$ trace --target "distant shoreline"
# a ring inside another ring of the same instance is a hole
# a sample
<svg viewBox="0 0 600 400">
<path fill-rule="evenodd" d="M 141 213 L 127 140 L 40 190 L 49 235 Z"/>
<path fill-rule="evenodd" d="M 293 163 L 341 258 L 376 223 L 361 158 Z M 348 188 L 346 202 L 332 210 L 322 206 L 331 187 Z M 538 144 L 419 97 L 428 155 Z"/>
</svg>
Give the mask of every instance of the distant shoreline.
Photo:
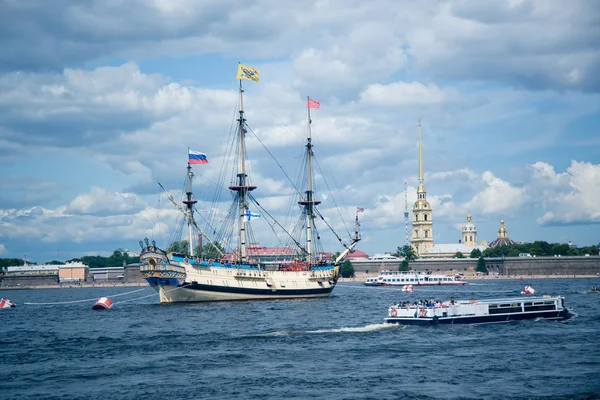
<svg viewBox="0 0 600 400">
<path fill-rule="evenodd" d="M 484 275 L 481 276 L 469 274 L 465 274 L 461 279 L 468 282 L 470 281 L 483 280 L 517 280 L 546 279 L 576 279 L 580 278 L 585 279 L 596 278 L 600 278 L 599 276 L 595 275 L 550 275 L 546 274 L 538 275 L 492 275 L 494 276 Z M 377 277 L 379 274 L 368 273 L 370 274 L 359 273 L 353 278 L 340 278 L 338 282 L 362 282 L 368 277 Z M 446 273 L 446 275 L 455 275 L 451 273 Z"/>
<path fill-rule="evenodd" d="M 81 288 L 100 288 L 123 287 L 141 287 L 145 286 L 149 288 L 151 287 L 145 282 L 134 282 L 130 283 L 118 282 L 106 282 L 100 283 L 96 282 L 94 283 L 72 284 L 42 285 L 34 286 L 0 287 L 0 291 L 5 290 L 25 290 L 48 289 L 58 289 Z"/>
<path fill-rule="evenodd" d="M 48 289 L 90 288 L 103 288 L 126 287 L 150 287 L 146 282 L 135 282 L 131 283 L 121 282 L 95 282 L 93 283 L 73 284 L 51 285 L 28 286 L 10 287 L 0 287 L 0 291 L 5 290 L 25 290 Z M 524 281 L 536 279 L 591 279 L 596 278 L 600 279 L 598 275 L 510 275 L 486 276 L 468 275 L 465 274 L 462 278 L 466 282 L 482 280 L 522 280 Z M 367 277 L 376 277 L 378 274 L 371 274 L 359 273 L 353 278 L 340 278 L 338 282 L 358 282 L 362 283 Z M 449 273 L 446 275 L 453 275 Z"/>
</svg>

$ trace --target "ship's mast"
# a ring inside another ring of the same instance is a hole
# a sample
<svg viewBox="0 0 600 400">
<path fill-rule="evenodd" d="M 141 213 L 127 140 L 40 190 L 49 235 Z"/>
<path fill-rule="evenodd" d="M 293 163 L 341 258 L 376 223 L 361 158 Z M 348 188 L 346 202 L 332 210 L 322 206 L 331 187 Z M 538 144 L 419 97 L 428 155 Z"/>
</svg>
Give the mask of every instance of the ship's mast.
<svg viewBox="0 0 600 400">
<path fill-rule="evenodd" d="M 313 156 L 312 148 L 311 125 L 312 122 L 310 116 L 310 98 L 307 98 L 307 142 L 306 146 L 307 156 L 307 169 L 308 187 L 306 191 L 305 190 L 306 197 L 297 203 L 305 208 L 306 226 L 306 239 L 307 243 L 306 248 L 307 253 L 306 256 L 306 261 L 310 263 L 312 254 L 312 231 L 314 224 L 314 207 L 322 202 L 318 200 L 314 199 L 313 184 L 312 155 Z"/>
<path fill-rule="evenodd" d="M 248 210 L 247 199 L 247 193 L 257 188 L 256 187 L 247 185 L 247 177 L 245 165 L 245 141 L 246 129 L 243 105 L 243 90 L 242 81 L 240 78 L 239 94 L 240 106 L 238 125 L 240 160 L 240 171 L 237 175 L 237 182 L 228 188 L 237 193 L 239 216 L 239 249 L 238 258 L 240 262 L 247 262 L 246 226 L 246 222 L 244 216 Z"/>
<path fill-rule="evenodd" d="M 194 175 L 188 160 L 187 173 L 187 189 L 185 199 L 182 201 L 185 205 L 187 209 L 188 223 L 188 239 L 189 247 L 188 254 L 193 257 L 194 256 L 193 235 L 194 220 L 193 215 L 193 208 L 197 201 L 198 200 L 193 199 L 192 186 L 192 180 Z M 189 154 L 189 148 L 188 151 Z"/>
</svg>

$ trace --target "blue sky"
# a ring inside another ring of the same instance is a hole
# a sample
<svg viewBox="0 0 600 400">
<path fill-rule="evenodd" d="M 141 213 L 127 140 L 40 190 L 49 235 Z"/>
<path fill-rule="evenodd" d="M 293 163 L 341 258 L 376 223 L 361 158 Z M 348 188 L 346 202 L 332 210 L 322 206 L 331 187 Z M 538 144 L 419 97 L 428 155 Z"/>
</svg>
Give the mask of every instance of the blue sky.
<svg viewBox="0 0 600 400">
<path fill-rule="evenodd" d="M 57 0 L 51 2 L 11 1 L 1 3 L 0 64 L 0 257 L 24 257 L 37 262 L 94 254 L 107 255 L 117 248 L 136 249 L 138 240 L 147 236 L 163 244 L 179 215 L 160 196 L 157 181 L 177 193 L 183 181 L 187 147 L 207 153 L 212 162 L 196 172 L 215 178 L 224 140 L 229 133 L 236 100 L 236 68 L 239 61 L 260 70 L 261 82 L 246 84 L 245 105 L 249 125 L 277 156 L 291 161 L 305 134 L 306 96 L 322 101 L 312 115 L 316 149 L 335 184 L 336 205 L 325 193 L 320 208 L 336 228 L 345 231 L 341 218 L 351 222 L 356 205 L 364 208 L 360 249 L 370 254 L 392 251 L 404 243 L 404 180 L 408 182 L 410 207 L 416 197 L 418 118 L 423 124 L 425 181 L 432 207 L 435 243 L 457 243 L 467 211 L 472 214 L 479 240 L 494 240 L 502 218 L 512 239 L 520 241 L 544 240 L 589 245 L 600 242 L 600 29 L 600 9 L 593 0 L 564 2 L 552 1 L 386 1 L 304 2 L 266 0 L 246 2 L 181 0 L 79 1 Z M 287 184 L 281 173 L 259 153 L 259 143 L 249 140 L 256 194 L 276 215 L 285 211 L 277 191 Z M 338 251 L 335 238 L 324 239 L 327 250 Z"/>
</svg>

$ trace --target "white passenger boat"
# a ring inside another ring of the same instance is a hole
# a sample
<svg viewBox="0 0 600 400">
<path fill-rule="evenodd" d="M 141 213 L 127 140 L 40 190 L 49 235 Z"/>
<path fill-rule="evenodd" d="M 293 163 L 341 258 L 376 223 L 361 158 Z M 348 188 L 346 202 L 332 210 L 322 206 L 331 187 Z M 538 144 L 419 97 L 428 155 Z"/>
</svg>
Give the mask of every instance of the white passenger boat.
<svg viewBox="0 0 600 400">
<path fill-rule="evenodd" d="M 384 319 L 386 323 L 394 323 L 406 325 L 460 324 L 496 323 L 541 318 L 555 320 L 566 320 L 572 316 L 570 310 L 564 307 L 564 297 L 546 295 L 542 297 L 527 297 L 475 300 L 461 300 L 457 301 L 451 300 L 441 302 L 433 301 L 404 302 L 391 306 L 388 311 L 388 317 Z"/>
<path fill-rule="evenodd" d="M 367 278 L 363 283 L 367 286 L 399 286 L 403 287 L 406 285 L 420 286 L 421 285 L 464 285 L 468 283 L 467 281 L 461 279 L 460 276 L 450 276 L 443 274 L 426 273 L 414 271 L 382 271 L 377 277 Z"/>
</svg>

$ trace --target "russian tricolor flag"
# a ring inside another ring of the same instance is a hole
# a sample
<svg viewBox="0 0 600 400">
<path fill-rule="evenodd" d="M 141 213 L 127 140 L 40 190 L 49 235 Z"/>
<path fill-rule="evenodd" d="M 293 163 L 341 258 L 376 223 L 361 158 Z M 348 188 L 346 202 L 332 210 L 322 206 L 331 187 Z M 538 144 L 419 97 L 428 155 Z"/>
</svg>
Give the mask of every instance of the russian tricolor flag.
<svg viewBox="0 0 600 400">
<path fill-rule="evenodd" d="M 189 150 L 189 164 L 207 164 L 208 160 L 206 154 L 197 151 Z"/>
</svg>

